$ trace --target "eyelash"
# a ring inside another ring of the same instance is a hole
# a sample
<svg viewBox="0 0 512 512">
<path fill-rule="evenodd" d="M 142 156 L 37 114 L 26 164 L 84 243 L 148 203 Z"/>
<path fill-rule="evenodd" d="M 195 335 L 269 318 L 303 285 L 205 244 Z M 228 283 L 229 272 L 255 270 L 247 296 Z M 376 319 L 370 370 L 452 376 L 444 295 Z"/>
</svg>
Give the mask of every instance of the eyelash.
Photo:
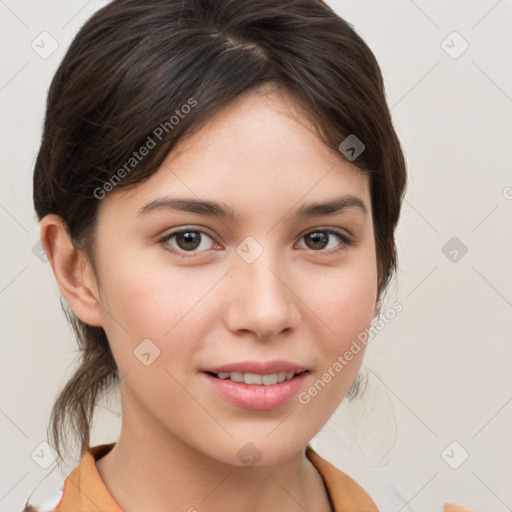
<svg viewBox="0 0 512 512">
<path fill-rule="evenodd" d="M 354 245 L 354 241 L 339 230 L 332 228 L 321 228 L 319 229 L 311 230 L 301 236 L 301 239 L 313 233 L 326 233 L 338 236 L 342 241 L 340 248 L 328 250 L 316 250 L 310 249 L 309 251 L 313 253 L 324 253 L 330 255 L 336 254 L 347 249 L 349 247 Z M 213 240 L 211 236 L 207 233 L 198 229 L 181 229 L 172 232 L 159 239 L 157 242 L 167 251 L 175 255 L 185 258 L 192 258 L 197 257 L 202 251 L 197 252 L 199 253 L 193 253 L 181 250 L 171 249 L 167 242 L 177 235 L 188 232 L 202 233 Z"/>
</svg>

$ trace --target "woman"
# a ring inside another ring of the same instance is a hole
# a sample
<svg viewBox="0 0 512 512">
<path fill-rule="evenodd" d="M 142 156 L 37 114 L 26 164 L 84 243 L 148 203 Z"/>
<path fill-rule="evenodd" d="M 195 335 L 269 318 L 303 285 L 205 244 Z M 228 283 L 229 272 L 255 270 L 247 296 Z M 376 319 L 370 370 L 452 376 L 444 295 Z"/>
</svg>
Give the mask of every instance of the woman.
<svg viewBox="0 0 512 512">
<path fill-rule="evenodd" d="M 322 458 L 308 444 L 344 399 L 358 393 L 358 371 L 366 348 L 359 335 L 370 325 L 397 264 L 394 236 L 406 183 L 406 163 L 386 105 L 383 80 L 373 53 L 350 26 L 320 0 L 210 1 L 116 0 L 97 12 L 77 34 L 54 78 L 49 93 L 43 137 L 34 172 L 34 205 L 41 224 L 41 239 L 65 302 L 81 351 L 80 365 L 55 402 L 51 425 L 52 442 L 61 460 L 69 456 L 68 430 L 79 439 L 81 462 L 64 482 L 55 482 L 55 494 L 29 498 L 25 510 L 169 511 L 250 510 L 377 511 L 377 505 L 358 483 Z M 118 442 L 90 447 L 90 428 L 96 401 L 118 383 L 121 391 L 122 427 Z"/>
</svg>

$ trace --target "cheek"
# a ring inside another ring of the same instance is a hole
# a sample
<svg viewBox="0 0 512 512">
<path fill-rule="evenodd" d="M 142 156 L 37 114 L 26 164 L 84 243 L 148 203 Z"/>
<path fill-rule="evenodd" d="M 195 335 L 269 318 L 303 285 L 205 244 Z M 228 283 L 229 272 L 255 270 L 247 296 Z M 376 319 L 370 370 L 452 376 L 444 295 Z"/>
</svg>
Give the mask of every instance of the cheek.
<svg viewBox="0 0 512 512">
<path fill-rule="evenodd" d="M 323 382 L 317 382 L 316 389 L 323 390 L 316 405 L 329 408 L 328 403 L 334 404 L 339 402 L 347 392 L 361 366 L 366 346 L 361 340 L 360 333 L 365 333 L 374 318 L 377 289 L 377 273 L 371 265 L 362 265 L 356 270 L 348 266 L 344 269 L 338 269 L 335 276 L 331 275 L 322 279 L 314 293 L 309 295 L 311 308 L 319 319 L 318 327 L 326 335 L 318 336 L 317 341 L 321 356 L 316 377 Z M 313 389 L 312 394 L 318 391 Z"/>
<path fill-rule="evenodd" d="M 360 271 L 348 267 L 331 273 L 325 273 L 313 291 L 305 295 L 308 299 L 308 304 L 317 316 L 325 325 L 325 331 L 332 335 L 324 338 L 331 341 L 334 345 L 356 336 L 369 325 L 373 320 L 377 293 L 377 276 L 371 267 L 361 267 Z"/>
<path fill-rule="evenodd" d="M 109 292 L 104 295 L 105 314 L 104 318 L 106 331 L 119 367 L 128 366 L 133 362 L 133 352 L 143 340 L 150 339 L 161 351 L 160 363 L 167 358 L 176 360 L 179 353 L 185 353 L 190 350 L 190 344 L 197 339 L 211 320 L 205 310 L 205 304 L 209 301 L 203 299 L 219 280 L 222 274 L 216 275 L 211 269 L 202 271 L 197 267 L 193 268 L 150 265 L 136 262 L 134 258 L 118 258 L 115 265 L 109 273 L 105 264 L 104 269 L 103 288 Z M 179 339 L 179 343 L 173 343 L 173 339 Z"/>
<path fill-rule="evenodd" d="M 370 326 L 373 315 L 375 303 L 376 285 L 372 279 L 358 279 L 347 276 L 342 285 L 339 280 L 331 289 L 325 288 L 315 296 L 317 306 L 315 311 L 329 330 L 318 323 L 318 328 L 327 334 L 315 338 L 320 359 L 308 384 L 297 396 L 299 410 L 305 415 L 305 419 L 310 429 L 310 436 L 315 435 L 319 428 L 327 422 L 348 392 L 361 366 L 366 346 L 357 337 Z"/>
<path fill-rule="evenodd" d="M 297 397 L 298 403 L 316 418 L 313 428 L 317 427 L 319 422 L 324 425 L 345 396 L 353 382 L 361 366 L 366 346 L 358 336 L 369 327 L 374 316 L 375 299 L 377 287 L 369 271 L 370 278 L 348 274 L 330 287 L 325 286 L 313 296 L 315 305 L 312 309 L 316 312 L 324 325 L 318 327 L 328 334 L 316 338 L 318 352 L 321 356 L 316 367 L 314 375 L 307 386 Z"/>
</svg>

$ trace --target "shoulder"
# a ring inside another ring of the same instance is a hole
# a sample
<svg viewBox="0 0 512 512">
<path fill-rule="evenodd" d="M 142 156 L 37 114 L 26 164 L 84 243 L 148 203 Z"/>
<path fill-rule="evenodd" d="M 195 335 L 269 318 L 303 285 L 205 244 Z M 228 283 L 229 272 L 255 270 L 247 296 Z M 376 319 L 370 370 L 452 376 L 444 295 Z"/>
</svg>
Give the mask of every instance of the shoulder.
<svg viewBox="0 0 512 512">
<path fill-rule="evenodd" d="M 57 466 L 41 480 L 26 502 L 22 512 L 57 512 L 62 510 L 85 511 L 93 509 L 98 509 L 104 512 L 122 512 L 109 494 L 102 481 L 95 465 L 96 460 L 110 450 L 115 443 L 110 443 L 89 448 L 83 455 L 78 465 L 65 477 L 59 466 Z"/>
<path fill-rule="evenodd" d="M 367 492 L 352 478 L 316 453 L 309 444 L 306 449 L 306 456 L 316 468 L 323 480 L 333 505 L 336 512 L 342 512 L 346 511 L 355 512 L 379 512 L 377 506 Z"/>
<path fill-rule="evenodd" d="M 66 478 L 60 471 L 57 465 L 53 470 L 40 481 L 30 495 L 26 502 L 22 512 L 51 512 L 55 511 L 64 494 L 64 486 Z"/>
</svg>

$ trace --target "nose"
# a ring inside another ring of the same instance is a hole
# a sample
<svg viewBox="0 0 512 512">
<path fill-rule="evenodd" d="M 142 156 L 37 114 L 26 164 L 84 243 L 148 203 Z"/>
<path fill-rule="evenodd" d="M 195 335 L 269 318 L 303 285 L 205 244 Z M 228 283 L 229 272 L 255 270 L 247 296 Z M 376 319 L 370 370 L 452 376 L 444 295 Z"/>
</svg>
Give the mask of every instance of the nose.
<svg viewBox="0 0 512 512">
<path fill-rule="evenodd" d="M 300 322 L 300 313 L 299 308 L 300 300 L 294 288 L 290 273 L 285 271 L 283 264 L 279 265 L 276 258 L 267 256 L 268 251 L 264 253 L 252 263 L 248 263 L 241 258 L 236 261 L 234 269 L 229 274 L 229 281 L 226 287 L 226 308 L 225 321 L 230 332 L 251 332 L 261 340 L 271 340 L 286 331 L 291 332 L 296 329 Z"/>
</svg>

